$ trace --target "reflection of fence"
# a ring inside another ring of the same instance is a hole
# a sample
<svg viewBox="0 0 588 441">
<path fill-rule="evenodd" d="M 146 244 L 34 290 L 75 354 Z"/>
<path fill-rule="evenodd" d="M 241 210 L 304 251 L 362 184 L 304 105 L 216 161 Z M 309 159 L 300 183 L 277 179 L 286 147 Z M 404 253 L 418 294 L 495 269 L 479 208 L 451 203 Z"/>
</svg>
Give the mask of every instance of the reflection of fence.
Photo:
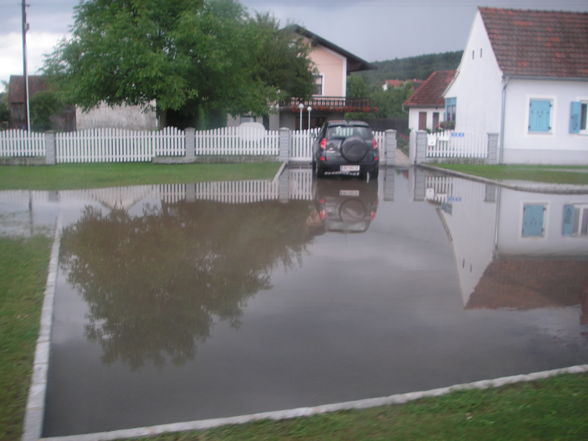
<svg viewBox="0 0 588 441">
<path fill-rule="evenodd" d="M 0 204 L 15 204 L 24 203 L 27 207 L 30 200 L 34 205 L 38 203 L 79 202 L 83 203 L 91 201 L 96 202 L 109 209 L 129 209 L 138 202 L 161 201 L 172 203 L 183 201 L 207 200 L 233 204 L 240 203 L 250 203 L 268 200 L 277 200 L 281 196 L 296 200 L 310 200 L 313 196 L 312 172 L 308 169 L 286 169 L 280 179 L 284 179 L 287 183 L 287 194 L 280 195 L 280 181 L 260 180 L 228 181 L 204 182 L 189 184 L 169 184 L 75 190 L 48 191 L 34 191 L 22 190 L 0 191 Z"/>
<path fill-rule="evenodd" d="M 425 199 L 430 201 L 439 202 L 446 202 L 453 194 L 453 186 L 454 178 L 449 176 L 426 176 L 425 181 Z"/>
</svg>

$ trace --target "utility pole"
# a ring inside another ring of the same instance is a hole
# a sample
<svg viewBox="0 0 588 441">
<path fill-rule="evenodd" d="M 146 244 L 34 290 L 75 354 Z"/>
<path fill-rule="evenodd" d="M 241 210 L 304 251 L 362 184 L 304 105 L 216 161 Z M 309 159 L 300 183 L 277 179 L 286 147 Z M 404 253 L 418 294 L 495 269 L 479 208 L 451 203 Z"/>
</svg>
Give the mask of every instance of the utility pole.
<svg viewBox="0 0 588 441">
<path fill-rule="evenodd" d="M 27 68 L 26 36 L 29 26 L 27 22 L 26 15 L 26 9 L 27 5 L 25 0 L 22 0 L 22 41 L 23 63 L 24 94 L 24 112 L 26 129 L 30 132 L 30 117 L 29 94 L 29 86 Z"/>
</svg>

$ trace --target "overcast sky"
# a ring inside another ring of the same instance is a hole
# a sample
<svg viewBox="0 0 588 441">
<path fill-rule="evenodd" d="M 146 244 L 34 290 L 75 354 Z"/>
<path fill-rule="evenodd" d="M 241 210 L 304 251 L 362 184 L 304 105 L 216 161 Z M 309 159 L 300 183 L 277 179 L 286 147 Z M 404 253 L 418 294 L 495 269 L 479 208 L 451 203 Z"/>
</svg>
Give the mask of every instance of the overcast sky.
<svg viewBox="0 0 588 441">
<path fill-rule="evenodd" d="M 535 9 L 552 9 L 576 11 L 588 11 L 588 1 L 584 0 L 241 0 L 250 11 L 271 12 L 283 25 L 294 23 L 304 26 L 315 33 L 368 61 L 374 61 L 463 49 L 477 5 L 512 8 Z M 67 34 L 73 21 L 73 7 L 79 0 L 26 0 L 30 6 L 27 11 L 30 30 L 27 34 L 29 73 L 33 74 L 40 68 L 44 54 L 50 52 L 53 46 Z M 21 21 L 21 0 L 0 0 L 0 81 L 7 81 L 11 74 L 22 74 Z"/>
</svg>

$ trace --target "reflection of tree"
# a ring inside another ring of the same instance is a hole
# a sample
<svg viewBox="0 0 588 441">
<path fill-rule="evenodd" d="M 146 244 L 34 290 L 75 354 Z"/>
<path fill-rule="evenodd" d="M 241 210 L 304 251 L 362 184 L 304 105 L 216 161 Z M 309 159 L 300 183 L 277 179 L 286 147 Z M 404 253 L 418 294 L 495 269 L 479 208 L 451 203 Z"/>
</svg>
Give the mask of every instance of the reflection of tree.
<svg viewBox="0 0 588 441">
<path fill-rule="evenodd" d="M 87 207 L 79 221 L 65 229 L 62 237 L 61 264 L 68 273 L 68 280 L 80 290 L 90 307 L 90 322 L 86 329 L 88 337 L 101 343 L 106 361 L 123 360 L 135 368 L 148 361 L 161 365 L 168 358 L 175 363 L 181 363 L 195 356 L 197 341 L 206 340 L 215 317 L 237 326 L 246 299 L 260 290 L 270 288 L 270 270 L 277 262 L 289 267 L 301 253 L 310 236 L 305 227 L 311 209 L 308 203 L 291 203 L 286 205 L 272 202 L 243 205 L 231 205 L 200 201 L 164 206 L 161 214 L 150 209 L 140 217 L 132 217 L 123 210 L 115 210 L 106 216 L 93 207 Z"/>
</svg>

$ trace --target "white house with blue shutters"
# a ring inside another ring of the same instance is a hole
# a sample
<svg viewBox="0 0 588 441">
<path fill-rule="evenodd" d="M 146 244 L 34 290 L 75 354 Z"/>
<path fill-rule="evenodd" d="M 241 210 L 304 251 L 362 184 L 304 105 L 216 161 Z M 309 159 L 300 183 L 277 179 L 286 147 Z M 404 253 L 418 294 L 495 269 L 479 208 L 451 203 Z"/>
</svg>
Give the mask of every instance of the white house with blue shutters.
<svg viewBox="0 0 588 441">
<path fill-rule="evenodd" d="M 499 133 L 499 162 L 504 163 L 568 164 L 588 164 L 588 13 L 519 10 L 492 8 L 479 8 L 473 22 L 461 62 L 453 81 L 444 92 L 447 119 L 455 118 L 456 131 L 487 133 Z"/>
</svg>

